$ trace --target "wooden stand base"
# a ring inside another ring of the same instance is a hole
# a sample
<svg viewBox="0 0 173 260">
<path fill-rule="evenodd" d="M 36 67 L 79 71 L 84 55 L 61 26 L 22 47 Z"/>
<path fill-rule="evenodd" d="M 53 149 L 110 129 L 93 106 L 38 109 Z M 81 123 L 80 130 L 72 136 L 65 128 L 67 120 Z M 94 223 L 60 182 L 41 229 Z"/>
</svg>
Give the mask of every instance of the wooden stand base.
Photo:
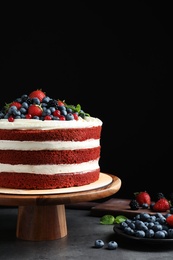
<svg viewBox="0 0 173 260">
<path fill-rule="evenodd" d="M 50 206 L 19 206 L 18 208 L 18 212 L 17 229 L 16 234 L 17 238 L 25 240 L 38 241 L 49 240 L 53 240 L 61 238 L 66 236 L 67 234 L 66 216 L 65 211 L 65 207 L 64 205 L 60 205 L 52 206 L 48 205 Z"/>
</svg>

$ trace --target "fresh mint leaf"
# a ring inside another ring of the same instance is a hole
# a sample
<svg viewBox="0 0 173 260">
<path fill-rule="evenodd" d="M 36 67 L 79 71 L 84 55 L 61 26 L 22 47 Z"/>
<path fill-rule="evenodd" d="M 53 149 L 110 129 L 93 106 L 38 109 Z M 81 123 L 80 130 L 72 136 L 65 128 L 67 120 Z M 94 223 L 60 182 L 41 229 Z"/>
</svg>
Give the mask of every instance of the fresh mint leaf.
<svg viewBox="0 0 173 260">
<path fill-rule="evenodd" d="M 106 225 L 110 225 L 114 223 L 115 219 L 113 215 L 105 215 L 101 217 L 100 222 L 102 224 Z"/>
<path fill-rule="evenodd" d="M 114 222 L 114 223 L 119 224 L 122 222 L 123 222 L 128 218 L 122 215 L 119 215 L 115 217 Z"/>
</svg>

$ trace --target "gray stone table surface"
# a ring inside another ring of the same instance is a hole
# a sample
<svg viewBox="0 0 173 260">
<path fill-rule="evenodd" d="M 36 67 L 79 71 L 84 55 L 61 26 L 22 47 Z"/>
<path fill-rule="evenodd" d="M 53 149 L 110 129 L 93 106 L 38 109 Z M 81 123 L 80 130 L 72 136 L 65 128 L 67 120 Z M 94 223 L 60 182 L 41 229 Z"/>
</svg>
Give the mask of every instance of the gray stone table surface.
<svg viewBox="0 0 173 260">
<path fill-rule="evenodd" d="M 16 238 L 16 227 L 18 211 L 18 207 L 0 207 L 0 260 L 56 260 L 67 259 L 71 260 L 75 259 L 84 260 L 90 259 L 107 260 L 115 259 L 124 260 L 146 260 L 173 259 L 173 244 L 165 245 L 145 244 L 134 241 L 128 240 L 125 238 L 119 237 L 113 230 L 113 225 L 101 225 L 99 222 L 100 218 L 91 215 L 89 210 L 66 208 L 66 216 L 68 231 L 67 236 L 58 240 L 48 241 L 26 241 Z M 118 248 L 115 250 L 107 250 L 107 243 L 112 240 L 115 240 L 118 244 Z M 96 239 L 102 239 L 105 243 L 105 247 L 98 249 L 94 248 L 94 243 Z"/>
</svg>

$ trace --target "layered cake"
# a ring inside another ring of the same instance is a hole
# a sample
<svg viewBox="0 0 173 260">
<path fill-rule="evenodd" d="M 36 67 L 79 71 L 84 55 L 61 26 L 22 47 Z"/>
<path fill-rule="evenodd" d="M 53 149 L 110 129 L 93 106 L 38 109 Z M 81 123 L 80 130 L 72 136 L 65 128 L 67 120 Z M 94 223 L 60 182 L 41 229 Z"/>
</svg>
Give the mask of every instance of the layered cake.
<svg viewBox="0 0 173 260">
<path fill-rule="evenodd" d="M 51 98 L 41 90 L 36 90 L 27 95 L 23 95 L 3 107 L 0 112 L 0 188 L 28 189 L 51 189 L 64 188 L 87 185 L 99 180 L 100 170 L 99 163 L 101 147 L 100 141 L 102 126 L 102 121 L 96 117 L 92 117 L 81 109 L 80 105 L 75 106 L 67 104 L 63 101 Z"/>
</svg>

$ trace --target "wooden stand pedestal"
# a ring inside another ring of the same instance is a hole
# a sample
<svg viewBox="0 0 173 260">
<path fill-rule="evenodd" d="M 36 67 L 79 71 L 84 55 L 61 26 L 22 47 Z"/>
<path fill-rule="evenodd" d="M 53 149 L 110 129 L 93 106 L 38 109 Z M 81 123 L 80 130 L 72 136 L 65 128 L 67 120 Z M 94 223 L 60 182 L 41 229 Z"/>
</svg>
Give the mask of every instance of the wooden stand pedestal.
<svg viewBox="0 0 173 260">
<path fill-rule="evenodd" d="M 19 206 L 18 211 L 17 229 L 16 234 L 17 238 L 19 238 L 25 240 L 33 240 L 37 241 L 44 240 L 53 240 L 61 238 L 67 235 L 67 228 L 66 221 L 65 206 L 63 205 L 58 205 L 52 206 L 48 205 L 50 206 Z"/>
<path fill-rule="evenodd" d="M 108 197 L 114 194 L 120 189 L 121 185 L 121 181 L 117 176 L 105 174 L 101 173 L 110 179 L 111 179 L 110 183 L 104 186 L 103 184 L 99 187 L 89 190 L 69 193 L 41 194 L 20 194 L 20 192 L 16 194 L 9 194 L 11 191 L 6 190 L 3 194 L 4 189 L 0 190 L 0 205 L 9 206 L 18 206 L 18 215 L 16 233 L 16 237 L 19 239 L 34 241 L 53 240 L 62 238 L 67 235 L 67 230 L 65 208 L 66 204 L 81 202 L 86 201 L 90 201 Z"/>
</svg>

